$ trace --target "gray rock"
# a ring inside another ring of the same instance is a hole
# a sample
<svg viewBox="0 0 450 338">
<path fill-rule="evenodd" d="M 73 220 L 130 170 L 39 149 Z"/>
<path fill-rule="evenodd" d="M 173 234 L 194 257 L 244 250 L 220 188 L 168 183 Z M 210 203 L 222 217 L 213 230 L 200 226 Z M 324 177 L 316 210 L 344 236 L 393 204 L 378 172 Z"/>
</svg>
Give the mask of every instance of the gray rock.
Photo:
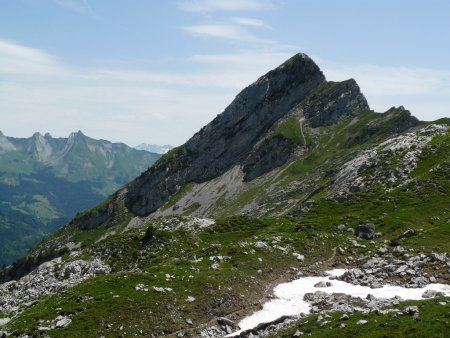
<svg viewBox="0 0 450 338">
<path fill-rule="evenodd" d="M 340 320 L 349 320 L 349 316 L 347 314 L 343 314 L 340 318 Z"/>
<path fill-rule="evenodd" d="M 298 253 L 295 252 L 292 254 L 295 258 L 296 256 L 296 258 L 299 262 L 303 262 L 305 258 L 304 255 L 302 255 Z"/>
<path fill-rule="evenodd" d="M 197 299 L 196 298 L 192 296 L 188 296 L 185 300 L 187 302 L 193 302 Z"/>
<path fill-rule="evenodd" d="M 45 296 L 60 292 L 65 289 L 76 285 L 89 278 L 96 276 L 99 271 L 107 273 L 111 271 L 110 267 L 103 263 L 100 259 L 71 261 L 71 262 L 64 263 L 60 257 L 44 263 L 39 266 L 29 274 L 17 281 L 13 281 L 6 283 L 0 285 L 0 302 L 3 313 L 14 315 L 18 313 L 21 307 L 25 307 L 34 300 L 39 298 Z"/>
<path fill-rule="evenodd" d="M 315 287 L 318 288 L 323 288 L 332 286 L 333 285 L 329 282 L 322 281 L 317 283 L 313 286 Z"/>
<path fill-rule="evenodd" d="M 366 223 L 364 224 L 358 225 L 355 229 L 355 235 L 360 238 L 366 239 L 368 240 L 373 239 L 375 232 L 375 225 L 371 223 Z"/>
<path fill-rule="evenodd" d="M 293 337 L 299 337 L 303 336 L 304 333 L 298 330 L 293 334 L 292 338 Z"/>
<path fill-rule="evenodd" d="M 61 317 L 56 318 L 55 322 L 56 320 L 55 327 L 58 328 L 63 328 L 68 326 L 73 321 L 69 318 L 60 316 Z"/>
<path fill-rule="evenodd" d="M 396 253 L 401 253 L 407 251 L 401 246 L 396 246 L 395 248 L 394 246 L 393 252 Z"/>
<path fill-rule="evenodd" d="M 403 310 L 403 314 L 408 315 L 414 315 L 415 313 L 419 313 L 419 310 L 417 306 L 408 306 Z"/>
<path fill-rule="evenodd" d="M 422 294 L 422 298 L 426 298 L 426 299 L 438 297 L 446 295 L 442 292 L 440 292 L 433 290 L 427 290 Z"/>
<path fill-rule="evenodd" d="M 364 325 L 368 323 L 368 321 L 363 319 L 359 319 L 361 320 L 358 320 L 356 324 L 359 325 Z"/>
<path fill-rule="evenodd" d="M 215 263 L 211 265 L 210 268 L 212 270 L 219 270 L 220 268 L 219 264 Z"/>
<path fill-rule="evenodd" d="M 386 255 L 384 254 L 388 253 L 388 249 L 385 247 L 380 247 L 377 252 L 379 255 Z"/>
<path fill-rule="evenodd" d="M 344 224 L 339 224 L 337 227 L 337 229 L 341 231 L 345 231 L 347 228 L 348 227 Z"/>
<path fill-rule="evenodd" d="M 394 272 L 398 274 L 404 272 L 408 269 L 408 265 L 402 265 Z"/>
<path fill-rule="evenodd" d="M 233 328 L 238 328 L 238 326 L 231 320 L 225 317 L 221 317 L 217 319 L 217 323 L 222 326 L 229 326 Z"/>
<path fill-rule="evenodd" d="M 432 261 L 434 261 L 445 262 L 446 260 L 446 254 L 441 254 L 433 252 L 433 253 L 430 254 L 430 257 Z"/>
</svg>

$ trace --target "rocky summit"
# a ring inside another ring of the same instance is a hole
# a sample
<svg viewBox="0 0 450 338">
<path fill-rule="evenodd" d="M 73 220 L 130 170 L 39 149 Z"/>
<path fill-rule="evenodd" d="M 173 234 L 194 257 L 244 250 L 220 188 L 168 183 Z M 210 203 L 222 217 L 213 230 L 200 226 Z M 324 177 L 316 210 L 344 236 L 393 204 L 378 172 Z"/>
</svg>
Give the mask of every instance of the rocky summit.
<svg viewBox="0 0 450 338">
<path fill-rule="evenodd" d="M 447 336 L 450 305 L 450 231 L 450 119 L 422 123 L 401 106 L 379 113 L 371 110 L 357 83 L 352 79 L 341 82 L 329 82 L 313 60 L 304 54 L 297 54 L 244 89 L 224 111 L 181 146 L 171 150 L 138 177 L 125 185 L 96 207 L 78 215 L 26 255 L 0 273 L 0 328 L 5 336 L 92 337 L 223 337 L 227 335 L 245 337 L 315 337 L 384 336 Z M 286 286 L 311 280 L 315 281 L 307 293 Z M 15 145 L 0 134 L 1 150 L 10 151 Z M 42 145 L 41 159 L 51 157 Z M 345 285 L 345 292 L 335 292 L 340 285 Z M 281 301 L 292 306 L 274 306 Z"/>
</svg>

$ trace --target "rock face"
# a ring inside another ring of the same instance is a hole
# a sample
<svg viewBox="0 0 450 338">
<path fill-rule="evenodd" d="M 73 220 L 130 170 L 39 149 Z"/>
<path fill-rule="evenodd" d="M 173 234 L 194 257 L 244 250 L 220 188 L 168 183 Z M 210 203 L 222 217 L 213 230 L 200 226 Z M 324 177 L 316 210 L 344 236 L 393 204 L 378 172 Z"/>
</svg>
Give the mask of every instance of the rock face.
<svg viewBox="0 0 450 338">
<path fill-rule="evenodd" d="M 305 55 L 298 54 L 276 69 L 263 76 L 254 83 L 242 91 L 228 107 L 210 123 L 193 136 L 186 144 L 171 151 L 166 158 L 129 185 L 126 200 L 127 207 L 137 215 L 144 216 L 154 211 L 159 207 L 184 184 L 191 181 L 201 182 L 218 176 L 228 170 L 235 164 L 244 160 L 258 140 L 282 117 L 297 103 L 304 98 L 312 90 L 325 81 L 324 75 L 313 61 Z"/>
<path fill-rule="evenodd" d="M 336 196 L 343 196 L 350 192 L 363 191 L 368 189 L 375 184 L 380 184 L 384 186 L 388 189 L 406 183 L 411 179 L 410 175 L 417 167 L 420 155 L 422 151 L 435 136 L 447 133 L 448 127 L 444 125 L 431 124 L 415 131 L 409 132 L 389 139 L 382 143 L 361 152 L 351 160 L 345 163 L 337 174 L 335 180 L 333 190 Z M 385 127 L 395 131 L 404 129 L 395 124 L 396 119 L 391 117 L 387 111 L 386 118 L 390 123 Z M 407 111 L 399 110 L 403 114 L 410 114 Z M 407 126 L 411 124 L 406 122 Z"/>
<path fill-rule="evenodd" d="M 222 174 L 237 164 L 244 164 L 245 179 L 250 180 L 286 162 L 297 145 L 283 138 L 266 137 L 269 132 L 277 122 L 291 113 L 298 112 L 306 118 L 313 127 L 335 123 L 345 116 L 351 116 L 368 109 L 368 104 L 353 79 L 342 83 L 328 83 L 317 65 L 305 54 L 297 54 L 279 67 L 263 76 L 241 92 L 229 106 L 209 124 L 196 133 L 186 144 L 171 151 L 160 161 L 128 186 L 125 203 L 129 210 L 140 216 L 148 215 L 160 207 L 184 184 L 191 182 L 200 182 L 214 178 Z M 278 155 L 272 158 L 266 157 L 268 153 Z"/>
<path fill-rule="evenodd" d="M 299 105 L 299 109 L 303 110 L 303 114 L 309 121 L 310 126 L 314 128 L 317 127 L 335 124 L 341 121 L 344 117 L 357 115 L 359 112 L 370 109 L 364 96 L 360 91 L 358 85 L 354 79 L 341 82 L 327 82 L 318 87 L 316 91 L 303 102 Z"/>
<path fill-rule="evenodd" d="M 0 285 L 0 312 L 15 315 L 21 310 L 21 306 L 38 298 L 61 291 L 64 289 L 71 287 L 93 276 L 106 274 L 110 272 L 110 267 L 105 264 L 99 259 L 94 259 L 89 261 L 79 260 L 64 263 L 60 257 L 42 264 L 29 274 L 17 281 L 8 282 Z"/>
</svg>

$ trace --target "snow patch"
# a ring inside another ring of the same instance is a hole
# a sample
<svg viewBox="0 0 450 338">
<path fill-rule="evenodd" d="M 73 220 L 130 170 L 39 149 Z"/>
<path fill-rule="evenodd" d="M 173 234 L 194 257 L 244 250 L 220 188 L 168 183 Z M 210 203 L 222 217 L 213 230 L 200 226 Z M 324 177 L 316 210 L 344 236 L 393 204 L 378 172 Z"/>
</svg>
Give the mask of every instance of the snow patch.
<svg viewBox="0 0 450 338">
<path fill-rule="evenodd" d="M 407 288 L 399 286 L 386 285 L 381 288 L 374 289 L 369 287 L 351 284 L 343 281 L 333 280 L 331 285 L 325 289 L 314 286 L 321 282 L 331 282 L 330 277 L 337 277 L 342 275 L 348 270 L 342 269 L 336 269 L 327 271 L 328 277 L 304 277 L 287 283 L 283 283 L 274 288 L 274 294 L 276 298 L 264 304 L 263 309 L 243 319 L 239 324 L 240 330 L 228 336 L 235 336 L 246 330 L 254 328 L 259 324 L 273 321 L 283 316 L 298 316 L 302 314 L 309 314 L 311 309 L 311 304 L 303 300 L 306 293 L 313 293 L 317 291 L 324 291 L 329 294 L 338 293 L 344 294 L 364 299 L 370 294 L 378 298 L 384 298 L 389 299 L 398 296 L 405 300 L 421 300 L 423 292 L 430 290 L 441 292 L 446 296 L 450 296 L 450 285 L 440 284 L 430 284 L 422 288 Z"/>
</svg>

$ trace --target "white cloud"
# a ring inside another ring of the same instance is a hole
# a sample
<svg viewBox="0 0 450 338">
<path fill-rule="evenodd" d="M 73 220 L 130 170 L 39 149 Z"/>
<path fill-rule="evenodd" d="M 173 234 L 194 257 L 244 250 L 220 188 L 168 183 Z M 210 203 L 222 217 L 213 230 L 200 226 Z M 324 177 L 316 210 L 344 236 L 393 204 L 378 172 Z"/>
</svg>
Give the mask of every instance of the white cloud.
<svg viewBox="0 0 450 338">
<path fill-rule="evenodd" d="M 89 0 L 53 0 L 54 4 L 60 5 L 70 10 L 78 13 L 84 15 L 90 16 L 94 16 L 94 12 L 88 1 Z"/>
<path fill-rule="evenodd" d="M 233 17 L 232 20 L 234 22 L 241 25 L 253 27 L 267 27 L 262 20 L 257 19 L 253 18 L 241 17 Z"/>
<path fill-rule="evenodd" d="M 261 10 L 270 9 L 274 7 L 272 1 L 268 0 L 185 0 L 178 3 L 179 8 L 185 11 L 194 12 L 202 12 L 225 11 L 257 11 Z"/>
<path fill-rule="evenodd" d="M 4 40 L 0 40 L 0 74 L 11 74 L 33 76 L 56 76 L 67 72 L 67 69 L 53 56 L 43 51 L 36 49 L 20 45 L 10 41 Z"/>
<path fill-rule="evenodd" d="M 226 24 L 210 24 L 206 25 L 198 25 L 188 26 L 182 27 L 183 30 L 193 35 L 217 38 L 223 38 L 233 40 L 248 40 L 253 38 L 247 31 L 236 25 Z"/>
<path fill-rule="evenodd" d="M 0 40 L 0 111 L 1 129 L 6 135 L 29 137 L 34 131 L 49 132 L 55 136 L 66 136 L 72 131 L 80 129 L 92 137 L 125 142 L 131 145 L 143 142 L 181 144 L 227 106 L 238 92 L 262 75 L 280 64 L 291 56 L 292 52 L 280 51 L 243 50 L 235 53 L 194 55 L 186 61 L 188 68 L 193 63 L 202 64 L 201 71 L 193 71 L 185 73 L 141 71 L 115 67 L 103 68 L 76 68 L 63 63 L 55 57 L 43 51 Z M 404 105 L 422 119 L 431 120 L 449 114 L 450 100 L 450 71 L 384 67 L 369 65 L 342 65 L 321 61 L 320 65 L 330 80 L 342 80 L 352 77 L 356 78 L 372 107 L 379 111 L 383 111 L 394 105 Z"/>
<path fill-rule="evenodd" d="M 393 106 L 403 105 L 412 112 L 412 114 L 424 120 L 433 120 L 445 116 L 450 116 L 450 70 L 438 70 L 422 68 L 390 67 L 364 64 L 354 65 L 345 65 L 324 61 L 318 62 L 329 80 L 339 81 L 350 78 L 354 78 L 360 86 L 362 91 L 367 98 L 372 109 L 382 112 Z"/>
</svg>

